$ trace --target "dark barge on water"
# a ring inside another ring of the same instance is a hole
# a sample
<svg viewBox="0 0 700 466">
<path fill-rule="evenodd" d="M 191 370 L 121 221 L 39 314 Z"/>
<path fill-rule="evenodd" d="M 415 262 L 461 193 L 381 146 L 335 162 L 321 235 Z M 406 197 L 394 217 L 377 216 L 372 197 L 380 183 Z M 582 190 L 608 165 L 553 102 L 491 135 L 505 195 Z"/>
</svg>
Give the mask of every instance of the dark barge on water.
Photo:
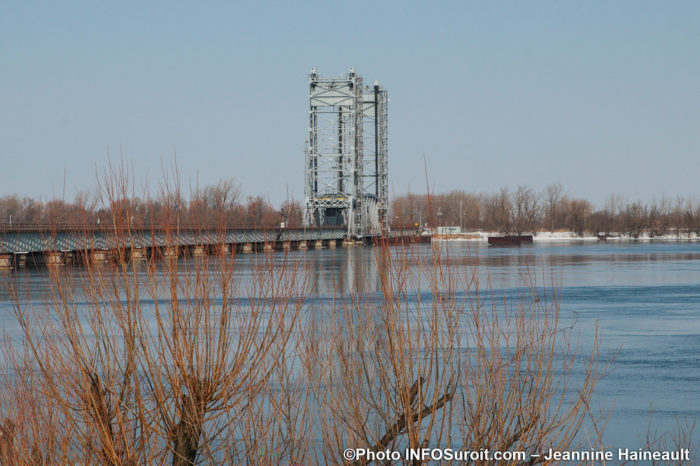
<svg viewBox="0 0 700 466">
<path fill-rule="evenodd" d="M 517 245 L 526 244 L 533 244 L 533 235 L 507 235 L 503 236 L 488 236 L 488 245 L 501 246 Z"/>
</svg>

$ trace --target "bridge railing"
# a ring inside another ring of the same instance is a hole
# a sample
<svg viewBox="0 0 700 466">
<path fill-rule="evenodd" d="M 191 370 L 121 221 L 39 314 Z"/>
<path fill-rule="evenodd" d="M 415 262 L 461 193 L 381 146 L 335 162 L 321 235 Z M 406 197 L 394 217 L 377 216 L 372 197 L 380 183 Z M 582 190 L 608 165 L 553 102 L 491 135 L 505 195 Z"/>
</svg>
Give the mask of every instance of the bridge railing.
<svg viewBox="0 0 700 466">
<path fill-rule="evenodd" d="M 108 224 L 99 225 L 93 224 L 88 225 L 82 224 L 0 224 L 0 233 L 45 233 L 49 234 L 59 232 L 77 232 L 81 233 L 100 232 L 106 233 L 115 232 L 145 232 L 184 231 L 188 232 L 211 231 L 255 231 L 288 230 L 329 231 L 346 230 L 345 226 L 314 226 L 308 227 L 300 226 L 288 226 L 282 227 L 278 224 L 265 224 L 259 225 L 237 224 L 226 225 L 216 224 L 183 224 L 179 225 L 147 224 L 142 224 L 130 226 L 116 226 Z"/>
</svg>

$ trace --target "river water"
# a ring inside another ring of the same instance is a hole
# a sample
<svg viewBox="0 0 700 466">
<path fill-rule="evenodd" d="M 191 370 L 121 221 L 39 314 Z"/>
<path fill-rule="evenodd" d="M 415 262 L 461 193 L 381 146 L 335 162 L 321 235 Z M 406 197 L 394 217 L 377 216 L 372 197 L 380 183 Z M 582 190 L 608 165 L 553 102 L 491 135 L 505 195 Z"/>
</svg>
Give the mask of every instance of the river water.
<svg viewBox="0 0 700 466">
<path fill-rule="evenodd" d="M 479 274 L 482 281 L 489 280 L 496 294 L 507 295 L 522 292 L 527 277 L 536 277 L 538 283 L 557 290 L 561 297 L 560 326 L 574 325 L 584 353 L 590 347 L 596 326 L 599 330 L 602 360 L 613 360 L 609 373 L 597 386 L 593 402 L 604 409 L 614 408 L 603 437 L 609 447 L 636 448 L 643 444 L 652 411 L 652 429 L 659 432 L 675 427 L 677 420 L 695 420 L 700 412 L 700 242 L 568 242 L 536 243 L 532 246 L 493 248 L 479 242 L 442 242 L 440 247 L 449 252 L 451 266 Z M 345 290 L 373 292 L 379 287 L 375 258 L 376 250 L 370 247 L 355 247 L 290 253 L 296 261 L 305 265 L 314 294 L 323 297 L 331 284 Z M 41 269 L 28 269 L 12 273 L 20 274 L 36 299 L 46 292 L 49 280 L 48 271 Z M 14 328 L 10 298 L 4 286 L 0 290 L 0 322 L 7 332 Z M 249 275 L 252 256 L 236 262 L 242 276 Z M 429 256 L 434 250 L 432 245 L 420 245 L 413 249 L 418 255 Z M 572 386 L 577 386 L 577 375 L 575 371 Z"/>
<path fill-rule="evenodd" d="M 451 242 L 448 246 L 452 257 L 476 258 L 480 268 L 490 275 L 495 287 L 508 292 L 522 285 L 522 274 L 535 272 L 561 292 L 560 325 L 565 326 L 572 322 L 579 331 L 583 352 L 592 339 L 596 325 L 599 330 L 602 357 L 612 360 L 611 372 L 598 384 L 595 397 L 602 407 L 614 408 L 603 437 L 612 448 L 635 448 L 642 444 L 651 420 L 651 430 L 662 432 L 671 429 L 680 421 L 697 419 L 700 412 L 700 243 L 690 242 L 611 242 L 535 243 L 532 247 L 509 248 L 495 248 L 480 244 Z"/>
</svg>

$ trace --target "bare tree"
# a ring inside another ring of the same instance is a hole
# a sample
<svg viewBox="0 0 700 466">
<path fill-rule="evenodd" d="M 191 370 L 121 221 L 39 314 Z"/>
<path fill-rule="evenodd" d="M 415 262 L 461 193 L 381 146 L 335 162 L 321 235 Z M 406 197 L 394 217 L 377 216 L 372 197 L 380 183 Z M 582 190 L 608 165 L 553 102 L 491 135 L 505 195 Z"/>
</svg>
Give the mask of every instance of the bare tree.
<svg viewBox="0 0 700 466">
<path fill-rule="evenodd" d="M 544 199 L 546 215 L 546 221 L 550 231 L 554 231 L 556 226 L 557 217 L 559 213 L 560 205 L 564 195 L 564 189 L 562 183 L 552 183 L 547 185 L 544 192 Z"/>
<path fill-rule="evenodd" d="M 507 188 L 503 187 L 497 194 L 489 195 L 484 198 L 485 208 L 483 212 L 484 218 L 483 223 L 489 227 L 493 228 L 502 233 L 509 233 L 512 229 L 513 222 L 512 220 L 513 206 L 510 193 Z"/>
<path fill-rule="evenodd" d="M 5 224 L 10 225 L 14 222 L 16 225 L 20 220 L 20 216 L 22 212 L 22 203 L 16 194 L 11 196 L 7 196 L 0 198 L 0 224 Z"/>
<path fill-rule="evenodd" d="M 637 238 L 640 236 L 646 225 L 648 225 L 648 211 L 647 206 L 638 201 L 627 205 L 622 213 L 622 223 L 624 231 L 632 237 Z"/>
<path fill-rule="evenodd" d="M 529 232 L 536 233 L 540 220 L 540 209 L 537 194 L 530 188 L 521 184 L 513 195 L 513 226 L 516 233 L 520 235 L 524 232 Z"/>
<path fill-rule="evenodd" d="M 592 211 L 592 206 L 589 201 L 582 199 L 572 199 L 567 202 L 567 208 L 566 212 L 567 216 L 567 224 L 570 229 L 579 235 L 583 235 L 584 231 L 585 231 L 588 219 Z"/>
<path fill-rule="evenodd" d="M 207 186 L 204 190 L 204 197 L 207 203 L 207 207 L 213 211 L 229 211 L 239 203 L 241 199 L 241 186 L 234 180 L 229 178 L 229 179 L 220 180 L 216 185 Z"/>
<path fill-rule="evenodd" d="M 606 227 L 606 233 L 611 231 L 615 231 L 620 232 L 621 224 L 618 217 L 620 214 L 625 204 L 624 198 L 621 195 L 611 194 L 606 198 L 605 205 L 605 209 L 604 209 L 607 213 L 610 220 L 610 224 Z"/>
<path fill-rule="evenodd" d="M 667 234 L 671 226 L 671 217 L 670 219 L 671 206 L 670 202 L 666 196 L 663 194 L 659 202 L 653 201 L 651 205 L 648 209 L 648 215 L 646 228 L 648 231 L 651 237 Z"/>
<path fill-rule="evenodd" d="M 0 360 L 13 363 L 18 377 L 1 379 L 0 400 L 0 462 L 11 456 L 13 464 L 43 464 L 34 457 L 34 451 L 57 451 L 51 463 L 125 465 L 170 463 L 176 465 L 231 463 L 220 450 L 223 438 L 239 435 L 239 416 L 266 387 L 270 376 L 281 362 L 306 293 L 305 283 L 294 265 L 262 255 L 253 267 L 253 277 L 248 285 L 241 284 L 233 272 L 234 255 L 205 256 L 191 261 L 169 261 L 157 266 L 152 258 L 165 255 L 157 245 L 146 263 L 128 260 L 136 244 L 130 222 L 135 201 L 122 195 L 128 191 L 124 177 L 110 172 L 104 184 L 105 198 L 112 209 L 111 242 L 116 263 L 96 268 L 89 259 L 94 250 L 79 251 L 87 270 L 50 270 L 49 304 L 31 308 L 17 294 L 14 309 L 21 338 L 20 349 L 4 348 Z M 177 248 L 180 190 L 177 184 L 163 187 L 162 204 L 176 210 L 164 216 L 172 222 L 161 225 L 167 248 Z M 4 408 L 23 403 L 25 411 L 36 409 L 39 422 L 26 422 L 18 432 L 3 420 L 9 412 Z M 73 297 L 79 293 L 86 306 L 76 305 Z M 4 454 L 2 445 L 11 445 L 12 455 Z"/>
</svg>

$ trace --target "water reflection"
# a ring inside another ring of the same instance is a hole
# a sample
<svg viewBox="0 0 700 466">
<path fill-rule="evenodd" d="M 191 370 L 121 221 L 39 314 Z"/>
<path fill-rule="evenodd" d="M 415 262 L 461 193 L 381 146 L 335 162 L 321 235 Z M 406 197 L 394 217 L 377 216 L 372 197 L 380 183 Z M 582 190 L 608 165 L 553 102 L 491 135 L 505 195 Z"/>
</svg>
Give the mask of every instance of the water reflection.
<svg viewBox="0 0 700 466">
<path fill-rule="evenodd" d="M 381 277 L 379 267 L 383 260 L 378 249 L 363 247 L 350 247 L 307 252 L 306 259 L 308 266 L 309 279 L 312 293 L 316 296 L 326 296 L 340 294 L 355 294 L 376 293 L 381 290 Z"/>
</svg>

